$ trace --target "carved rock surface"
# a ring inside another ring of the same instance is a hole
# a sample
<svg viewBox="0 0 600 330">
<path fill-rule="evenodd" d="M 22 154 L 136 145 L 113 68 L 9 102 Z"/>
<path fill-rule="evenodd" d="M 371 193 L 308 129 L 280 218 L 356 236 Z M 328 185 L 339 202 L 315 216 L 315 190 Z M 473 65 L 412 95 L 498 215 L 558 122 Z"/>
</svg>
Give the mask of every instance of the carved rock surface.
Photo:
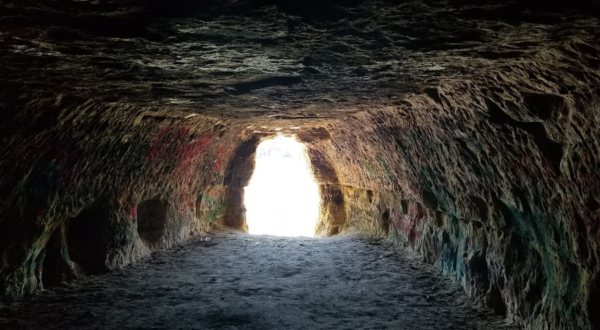
<svg viewBox="0 0 600 330">
<path fill-rule="evenodd" d="M 281 0 L 177 1 L 47 1 L 5 1 L 0 4 L 0 183 L 0 298 L 9 301 L 81 276 L 109 271 L 181 242 L 204 231 L 224 226 L 245 229 L 241 194 L 253 167 L 253 150 L 260 140 L 282 133 L 293 134 L 306 143 L 323 199 L 319 234 L 330 235 L 356 230 L 386 236 L 440 267 L 447 276 L 461 283 L 467 294 L 511 320 L 532 329 L 600 329 L 600 245 L 600 24 L 591 1 L 571 4 L 524 2 L 414 0 L 410 1 L 311 1 L 299 3 Z"/>
</svg>

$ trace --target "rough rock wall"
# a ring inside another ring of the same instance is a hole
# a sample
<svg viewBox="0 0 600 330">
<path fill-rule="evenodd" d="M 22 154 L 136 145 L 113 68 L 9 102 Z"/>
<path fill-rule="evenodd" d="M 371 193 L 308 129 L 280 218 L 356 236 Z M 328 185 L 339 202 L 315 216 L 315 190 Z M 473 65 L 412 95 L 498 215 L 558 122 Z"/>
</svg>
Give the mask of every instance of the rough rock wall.
<svg viewBox="0 0 600 330">
<path fill-rule="evenodd" d="M 316 233 L 319 236 L 329 236 L 337 234 L 345 228 L 347 220 L 346 200 L 336 172 L 334 166 L 323 151 L 318 148 L 309 147 L 308 153 L 315 178 L 319 186 L 319 193 L 321 197 L 320 212 L 320 216 L 317 224 Z"/>
<path fill-rule="evenodd" d="M 41 288 L 43 283 L 50 285 L 88 273 L 96 273 L 127 264 L 149 254 L 152 250 L 169 247 L 209 228 L 215 217 L 225 211 L 221 204 L 208 202 L 208 196 L 215 196 L 215 187 L 222 185 L 226 168 L 238 138 L 235 132 L 213 118 L 183 114 L 171 111 L 112 104 L 99 104 L 59 95 L 54 98 L 40 98 L 35 103 L 21 104 L 18 97 L 4 96 L 4 100 L 14 100 L 2 104 L 2 135 L 1 150 L 0 233 L 0 295 L 6 299 L 13 299 Z"/>
<path fill-rule="evenodd" d="M 535 329 L 588 329 L 599 326 L 597 312 L 600 269 L 600 174 L 597 170 L 600 163 L 600 68 L 597 60 L 600 50 L 597 45 L 576 39 L 565 43 L 560 48 L 511 64 L 480 79 L 446 84 L 406 99 L 401 105 L 353 115 L 330 130 L 334 143 L 326 150 L 335 163 L 351 206 L 349 224 L 373 232 L 385 233 L 422 255 L 426 261 L 438 264 L 449 276 L 461 282 L 467 292 L 513 320 Z"/>
<path fill-rule="evenodd" d="M 509 317 L 533 327 L 587 328 L 600 325 L 600 320 L 590 309 L 599 304 L 598 255 L 598 105 L 598 20 L 573 14 L 547 13 L 519 5 L 525 2 L 463 1 L 350 1 L 309 1 L 314 7 L 288 1 L 225 1 L 223 10 L 212 13 L 196 1 L 162 2 L 129 2 L 5 1 L 0 5 L 7 16 L 1 19 L 0 143 L 0 286 L 10 298 L 60 280 L 121 265 L 147 254 L 151 249 L 165 247 L 224 218 L 232 191 L 225 179 L 230 159 L 241 141 L 231 119 L 222 137 L 223 123 L 204 116 L 186 117 L 193 112 L 213 113 L 229 118 L 245 118 L 259 126 L 280 117 L 289 126 L 326 126 L 330 136 L 320 129 L 301 139 L 312 142 L 313 165 L 318 172 L 324 163 L 333 168 L 322 172 L 322 192 L 329 202 L 322 211 L 341 219 L 347 214 L 349 227 L 392 236 L 463 283 L 467 291 Z M 144 216 L 144 209 L 159 211 L 163 219 Z M 343 229 L 338 224 L 321 228 L 328 233 Z M 89 231 L 102 233 L 98 239 L 84 236 Z M 81 255 L 95 255 L 89 264 Z M 150 3 L 150 11 L 137 11 Z M 193 219 L 193 202 L 198 220 Z"/>
<path fill-rule="evenodd" d="M 40 98 L 34 104 L 20 102 L 22 98 L 5 96 L 4 100 L 13 100 L 2 105 L 3 129 L 1 173 L 0 246 L 0 299 L 10 300 L 32 293 L 44 286 L 52 286 L 89 274 L 96 274 L 129 264 L 148 255 L 153 251 L 170 247 L 200 233 L 221 226 L 242 230 L 247 229 L 244 219 L 243 191 L 254 170 L 254 153 L 259 142 L 275 134 L 273 130 L 242 135 L 245 120 L 230 121 L 164 108 L 159 109 L 84 101 L 75 97 Z M 342 193 L 331 164 L 315 161 L 324 201 L 320 226 L 323 236 L 337 233 L 344 224 L 346 216 Z M 309 130 L 300 134 L 309 143 L 322 139 L 318 134 Z M 18 96 L 20 91 L 10 91 Z"/>
<path fill-rule="evenodd" d="M 245 221 L 244 189 L 250 180 L 255 166 L 255 155 L 256 149 L 261 140 L 265 136 L 257 135 L 251 135 L 249 138 L 241 142 L 235 152 L 231 163 L 226 172 L 224 183 L 227 185 L 226 193 L 230 206 L 226 215 L 224 224 L 229 227 L 247 231 L 248 227 Z"/>
</svg>

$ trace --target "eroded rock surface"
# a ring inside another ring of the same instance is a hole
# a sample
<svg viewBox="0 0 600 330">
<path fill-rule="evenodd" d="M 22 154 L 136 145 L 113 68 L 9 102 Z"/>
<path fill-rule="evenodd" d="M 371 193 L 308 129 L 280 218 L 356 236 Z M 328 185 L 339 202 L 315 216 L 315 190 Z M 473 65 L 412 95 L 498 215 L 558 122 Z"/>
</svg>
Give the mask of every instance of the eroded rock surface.
<svg viewBox="0 0 600 330">
<path fill-rule="evenodd" d="M 597 170 L 600 157 L 600 23 L 590 8 L 551 4 L 460 1 L 311 1 L 304 3 L 253 0 L 197 3 L 193 1 L 6 1 L 0 4 L 0 225 L 0 296 L 8 301 L 73 279 L 114 269 L 223 225 L 244 230 L 241 194 L 253 167 L 253 148 L 262 139 L 280 133 L 295 134 L 307 144 L 324 202 L 319 232 L 325 236 L 359 230 L 388 237 L 440 267 L 446 275 L 458 281 L 470 296 L 511 320 L 531 328 L 591 329 L 600 327 L 595 307 L 600 305 L 600 175 Z"/>
</svg>

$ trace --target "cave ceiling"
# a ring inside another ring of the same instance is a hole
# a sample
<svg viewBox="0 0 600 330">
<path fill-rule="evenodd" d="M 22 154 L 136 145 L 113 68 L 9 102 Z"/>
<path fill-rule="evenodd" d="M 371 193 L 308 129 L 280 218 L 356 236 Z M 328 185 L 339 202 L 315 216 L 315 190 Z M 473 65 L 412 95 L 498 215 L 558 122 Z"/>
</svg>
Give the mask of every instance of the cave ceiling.
<svg viewBox="0 0 600 330">
<path fill-rule="evenodd" d="M 161 111 L 188 112 L 217 116 L 221 118 L 305 119 L 315 122 L 342 118 L 346 114 L 373 108 L 401 104 L 407 97 L 455 80 L 474 80 L 517 64 L 535 63 L 535 57 L 545 56 L 566 39 L 575 36 L 597 39 L 600 32 L 596 22 L 581 16 L 531 10 L 514 3 L 460 4 L 433 0 L 429 1 L 311 1 L 299 4 L 271 1 L 170 2 L 132 1 L 95 2 L 83 1 L 11 1 L 0 3 L 0 72 L 4 92 L 25 100 L 43 97 L 68 97 L 86 102 L 131 104 Z"/>
</svg>

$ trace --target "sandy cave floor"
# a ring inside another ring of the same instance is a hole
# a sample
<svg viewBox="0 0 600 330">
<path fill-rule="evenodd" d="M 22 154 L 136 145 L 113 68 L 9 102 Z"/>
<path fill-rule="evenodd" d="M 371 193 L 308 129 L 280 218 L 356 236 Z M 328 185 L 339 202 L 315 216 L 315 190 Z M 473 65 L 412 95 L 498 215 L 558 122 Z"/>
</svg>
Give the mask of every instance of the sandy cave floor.
<svg viewBox="0 0 600 330">
<path fill-rule="evenodd" d="M 218 233 L 209 241 L 196 240 L 169 251 L 155 253 L 150 258 L 122 270 L 80 281 L 67 286 L 44 291 L 41 295 L 10 305 L 0 311 L 0 329 L 19 329 L 487 329 L 513 329 L 504 324 L 504 320 L 476 307 L 468 300 L 460 287 L 442 276 L 438 270 L 403 252 L 387 241 L 367 236 L 353 235 L 324 239 L 260 236 L 232 233 Z"/>
</svg>

